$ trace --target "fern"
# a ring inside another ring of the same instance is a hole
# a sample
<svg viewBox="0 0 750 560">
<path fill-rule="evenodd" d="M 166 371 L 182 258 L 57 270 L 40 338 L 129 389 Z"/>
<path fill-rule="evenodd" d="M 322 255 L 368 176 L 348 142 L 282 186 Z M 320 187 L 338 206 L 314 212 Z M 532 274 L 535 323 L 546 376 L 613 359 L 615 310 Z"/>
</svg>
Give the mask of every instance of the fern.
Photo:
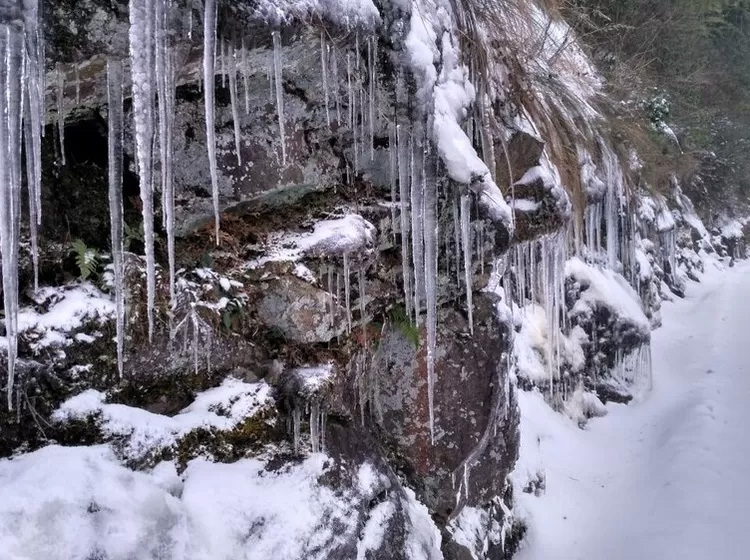
<svg viewBox="0 0 750 560">
<path fill-rule="evenodd" d="M 127 250 L 133 241 L 137 241 L 144 242 L 144 235 L 143 224 L 141 221 L 137 226 L 133 227 L 129 226 L 127 222 L 123 222 L 124 230 L 124 246 Z"/>
<path fill-rule="evenodd" d="M 405 309 L 401 306 L 396 306 L 391 311 L 391 318 L 394 324 L 406 337 L 414 346 L 417 350 L 420 345 L 420 335 L 418 327 L 413 323 L 407 315 Z"/>
<path fill-rule="evenodd" d="M 71 252 L 75 254 L 76 263 L 79 269 L 79 279 L 86 280 L 93 275 L 97 274 L 100 256 L 97 250 L 88 247 L 82 239 L 77 239 L 72 244 Z"/>
</svg>

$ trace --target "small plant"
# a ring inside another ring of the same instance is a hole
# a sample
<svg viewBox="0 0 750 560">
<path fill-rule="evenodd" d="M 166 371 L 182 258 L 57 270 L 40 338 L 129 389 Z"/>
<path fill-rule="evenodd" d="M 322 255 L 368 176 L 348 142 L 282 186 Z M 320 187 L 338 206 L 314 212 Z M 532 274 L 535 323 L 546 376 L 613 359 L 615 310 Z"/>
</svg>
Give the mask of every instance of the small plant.
<svg viewBox="0 0 750 560">
<path fill-rule="evenodd" d="M 244 315 L 244 301 L 240 298 L 235 297 L 228 302 L 222 313 L 222 322 L 224 327 L 229 331 L 233 330 L 233 326 L 235 322 L 235 319 L 242 319 Z"/>
<path fill-rule="evenodd" d="M 396 306 L 391 311 L 391 319 L 393 323 L 406 337 L 414 346 L 417 350 L 420 345 L 420 335 L 418 327 L 413 323 L 407 315 L 403 306 Z"/>
<path fill-rule="evenodd" d="M 76 263 L 79 269 L 79 279 L 86 280 L 93 275 L 97 275 L 100 262 L 100 254 L 96 249 L 88 247 L 82 239 L 76 239 L 72 244 L 71 252 L 75 254 Z"/>
<path fill-rule="evenodd" d="M 126 250 L 130 250 L 129 249 L 133 241 L 138 241 L 142 243 L 144 242 L 144 235 L 143 224 L 141 221 L 136 227 L 132 227 L 125 222 L 124 221 L 123 226 L 124 239 L 123 244 Z"/>
</svg>

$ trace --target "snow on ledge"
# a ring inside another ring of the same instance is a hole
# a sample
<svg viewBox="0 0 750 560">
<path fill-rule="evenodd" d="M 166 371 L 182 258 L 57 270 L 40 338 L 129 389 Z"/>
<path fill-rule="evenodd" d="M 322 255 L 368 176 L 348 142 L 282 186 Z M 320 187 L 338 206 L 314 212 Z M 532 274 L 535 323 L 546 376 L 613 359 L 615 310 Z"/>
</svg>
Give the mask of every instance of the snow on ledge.
<svg viewBox="0 0 750 560">
<path fill-rule="evenodd" d="M 85 419 L 98 414 L 99 427 L 107 436 L 127 439 L 124 451 L 127 456 L 135 459 L 143 457 L 152 450 L 175 445 L 179 439 L 197 428 L 214 428 L 220 430 L 230 430 L 268 405 L 272 403 L 271 387 L 264 382 L 248 383 L 228 377 L 221 385 L 198 394 L 192 404 L 173 417 L 152 413 L 142 409 L 121 404 L 105 403 L 105 393 L 90 389 L 65 401 L 52 415 L 52 419 L 58 422 Z"/>
<path fill-rule="evenodd" d="M 95 337 L 87 336 L 75 338 L 67 336 L 70 332 L 80 328 L 92 321 L 102 325 L 114 316 L 114 304 L 108 296 L 89 283 L 63 287 L 45 287 L 40 289 L 35 298 L 38 305 L 48 305 L 48 311 L 40 312 L 32 308 L 22 309 L 18 315 L 18 331 L 31 340 L 30 345 L 35 352 L 45 348 L 67 346 L 75 340 L 82 342 L 92 342 Z M 7 339 L 2 336 L 3 345 L 7 344 Z"/>
<path fill-rule="evenodd" d="M 312 232 L 298 233 L 276 233 L 269 236 L 268 247 L 264 248 L 265 256 L 249 261 L 246 266 L 250 268 L 258 268 L 270 262 L 295 262 L 306 256 L 322 257 L 369 254 L 374 248 L 377 240 L 377 228 L 359 214 L 349 214 L 340 218 L 320 221 L 315 224 Z M 312 273 L 301 270 L 296 274 L 306 281 L 312 281 Z"/>
<path fill-rule="evenodd" d="M 566 262 L 565 274 L 585 286 L 581 294 L 581 298 L 576 302 L 572 310 L 573 314 L 582 313 L 588 313 L 597 306 L 602 305 L 606 306 L 620 317 L 631 322 L 646 334 L 650 332 L 650 324 L 642 309 L 639 296 L 621 275 L 609 269 L 600 269 L 587 264 L 575 256 Z"/>
<path fill-rule="evenodd" d="M 294 19 L 308 21 L 314 16 L 327 20 L 335 24 L 348 29 L 352 27 L 363 27 L 373 29 L 382 23 L 379 11 L 371 0 L 262 0 L 255 6 L 255 11 L 258 16 L 275 25 L 289 22 Z"/>
<path fill-rule="evenodd" d="M 726 239 L 739 239 L 744 236 L 742 224 L 737 220 L 731 220 L 722 226 L 721 231 L 721 236 Z"/>
</svg>

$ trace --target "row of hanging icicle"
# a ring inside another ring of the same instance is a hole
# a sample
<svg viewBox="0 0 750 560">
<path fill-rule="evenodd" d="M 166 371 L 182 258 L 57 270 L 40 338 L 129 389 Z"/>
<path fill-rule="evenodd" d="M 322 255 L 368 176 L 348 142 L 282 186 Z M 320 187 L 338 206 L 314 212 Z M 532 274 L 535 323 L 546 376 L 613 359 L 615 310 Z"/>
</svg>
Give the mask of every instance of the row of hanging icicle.
<svg viewBox="0 0 750 560">
<path fill-rule="evenodd" d="M 118 371 L 122 374 L 124 362 L 125 300 L 123 196 L 124 86 L 129 65 L 132 90 L 136 167 L 139 177 L 145 248 L 148 335 L 152 341 L 155 329 L 156 267 L 154 248 L 154 198 L 160 186 L 162 215 L 167 237 L 170 303 L 175 306 L 173 143 L 178 65 L 170 25 L 174 21 L 172 0 L 130 0 L 129 19 L 130 63 L 112 59 L 107 63 L 109 198 L 115 293 Z M 2 25 L 3 77 L 7 87 L 2 89 L 3 118 L 0 139 L 0 168 L 2 175 L 2 207 L 1 211 L 3 280 L 8 341 L 8 402 L 10 407 L 17 351 L 18 269 L 22 145 L 21 130 L 25 144 L 30 201 L 29 213 L 36 288 L 36 226 L 40 223 L 41 143 L 44 121 L 44 44 L 39 25 L 39 13 L 33 2 L 25 3 L 23 24 Z M 434 392 L 437 319 L 438 214 L 437 179 L 425 169 L 431 143 L 423 124 L 406 121 L 388 122 L 393 200 L 398 198 L 399 222 L 403 240 L 404 288 L 408 314 L 418 325 L 425 310 L 426 324 L 430 433 L 434 441 Z M 351 174 L 375 159 L 375 135 L 384 116 L 376 109 L 377 39 L 369 37 L 362 50 L 357 32 L 354 53 L 341 54 L 321 32 L 320 51 L 326 121 L 342 123 L 353 134 Z M 217 38 L 218 0 L 206 0 L 203 18 L 203 86 L 208 155 L 215 220 L 215 237 L 219 241 L 219 183 L 216 157 L 215 84 L 218 58 L 223 83 L 228 78 L 238 164 L 242 163 L 238 69 L 243 81 L 246 113 L 250 111 L 248 56 L 244 43 L 239 49 Z M 472 233 L 470 223 L 471 198 L 466 194 L 452 201 L 457 253 L 461 253 L 470 327 L 473 331 L 472 304 Z M 285 124 L 281 34 L 273 30 L 270 81 L 275 93 L 281 149 L 281 164 L 286 165 L 288 157 Z M 64 156 L 65 74 L 58 65 L 56 103 L 61 160 Z M 80 99 L 80 80 L 76 79 L 76 98 Z M 402 95 L 406 88 L 400 77 L 398 88 Z M 339 82 L 346 84 L 343 96 Z"/>
</svg>

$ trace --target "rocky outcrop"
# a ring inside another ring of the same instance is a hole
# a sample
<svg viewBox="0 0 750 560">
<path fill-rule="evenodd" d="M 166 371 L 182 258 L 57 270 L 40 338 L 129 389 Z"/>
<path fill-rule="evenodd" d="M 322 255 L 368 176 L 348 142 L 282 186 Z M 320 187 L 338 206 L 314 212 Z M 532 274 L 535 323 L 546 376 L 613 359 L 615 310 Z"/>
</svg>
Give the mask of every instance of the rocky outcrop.
<svg viewBox="0 0 750 560">
<path fill-rule="evenodd" d="M 66 120 L 65 166 L 51 124 L 45 142 L 43 198 L 42 283 L 53 285 L 44 301 L 30 298 L 30 274 L 20 276 L 27 310 L 35 319 L 21 334 L 21 372 L 13 389 L 23 399 L 17 412 L 0 412 L 0 456 L 27 451 L 77 465 L 75 457 L 45 444 L 107 444 L 112 452 L 89 458 L 115 478 L 137 468 L 140 482 L 175 507 L 169 522 L 209 523 L 192 509 L 190 497 L 203 492 L 218 501 L 216 516 L 239 505 L 230 491 L 211 487 L 209 471 L 230 481 L 271 479 L 276 490 L 299 483 L 323 509 L 301 504 L 311 522 L 300 529 L 288 558 L 439 559 L 508 558 L 524 532 L 512 512 L 513 488 L 507 480 L 519 454 L 517 388 L 542 391 L 550 403 L 582 422 L 602 412 L 600 399 L 627 401 L 647 380 L 650 327 L 658 325 L 661 299 L 680 292 L 685 276 L 698 276 L 700 251 L 739 252 L 734 226 L 712 237 L 676 184 L 670 197 L 638 191 L 594 110 L 600 81 L 575 41 L 562 50 L 547 33 L 537 38 L 538 16 L 567 38 L 565 24 L 538 11 L 505 27 L 503 7 L 491 17 L 474 10 L 470 25 L 447 4 L 336 3 L 221 2 L 216 89 L 217 176 L 221 229 L 216 245 L 202 88 L 201 14 L 197 4 L 176 5 L 170 42 L 178 65 L 172 158 L 177 228 L 175 301 L 170 303 L 165 226 L 157 216 L 156 333 L 149 339 L 138 177 L 135 160 L 132 101 L 125 100 L 125 213 L 128 259 L 127 335 L 124 376 L 117 375 L 111 308 L 103 317 L 75 314 L 111 289 L 106 176 L 106 57 L 128 58 L 128 11 L 125 1 L 86 0 L 46 3 L 49 98 L 61 93 Z M 294 521 L 291 511 L 251 511 L 240 520 L 224 520 L 255 545 L 273 537 L 274 528 Z M 85 321 L 52 323 L 50 301 L 71 292 L 70 283 L 92 296 L 66 309 Z M 160 467 L 174 470 L 168 498 L 158 477 Z M 93 254 L 96 263 L 86 279 L 76 262 Z M 262 408 L 245 407 L 249 395 L 266 395 Z M 240 87 L 234 96 L 225 74 L 233 69 Z M 83 256 L 69 250 L 70 237 L 82 240 Z M 158 427 L 156 436 L 137 422 Z"/>
</svg>

